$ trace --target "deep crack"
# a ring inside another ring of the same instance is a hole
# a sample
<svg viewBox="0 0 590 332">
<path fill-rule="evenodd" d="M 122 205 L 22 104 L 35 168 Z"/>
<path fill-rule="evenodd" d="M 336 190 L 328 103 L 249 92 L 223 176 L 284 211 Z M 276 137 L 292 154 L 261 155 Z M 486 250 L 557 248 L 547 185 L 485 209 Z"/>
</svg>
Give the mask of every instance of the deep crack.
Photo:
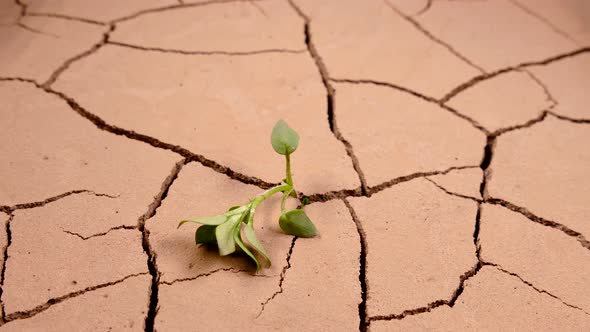
<svg viewBox="0 0 590 332">
<path fill-rule="evenodd" d="M 327 68 L 316 47 L 312 40 L 311 29 L 311 19 L 295 4 L 293 0 L 288 0 L 290 5 L 294 10 L 304 21 L 304 32 L 305 42 L 308 51 L 314 62 L 315 63 L 326 91 L 327 115 L 329 127 L 336 139 L 344 145 L 345 150 L 351 161 L 354 169 L 358 176 L 361 187 L 361 191 L 363 194 L 367 194 L 367 183 L 363 172 L 360 166 L 360 162 L 354 153 L 353 147 L 347 139 L 346 140 L 338 128 L 334 109 L 335 107 L 335 99 L 336 91 L 330 83 L 330 77 Z"/>
<path fill-rule="evenodd" d="M 344 199 L 342 200 L 348 209 L 357 231 L 359 237 L 360 245 L 359 268 L 359 282 L 361 290 L 361 301 L 358 306 L 359 318 L 359 332 L 366 332 L 368 328 L 369 324 L 366 307 L 367 303 L 368 290 L 367 265 L 368 243 L 363 226 L 356 212 L 348 200 Z"/>
<path fill-rule="evenodd" d="M 281 271 L 279 285 L 279 290 L 275 292 L 271 296 L 261 303 L 261 308 L 256 318 L 260 317 L 264 311 L 266 305 L 277 296 L 283 292 L 283 283 L 286 276 L 287 271 L 291 268 L 291 262 L 290 262 L 295 245 L 298 238 L 297 236 L 294 236 L 291 243 L 286 259 L 286 264 Z"/>
<path fill-rule="evenodd" d="M 12 242 L 11 222 L 14 216 L 11 212 L 8 218 L 5 223 L 4 227 L 5 233 L 6 231 L 7 243 L 3 250 L 3 260 L 2 269 L 0 275 L 0 305 L 2 310 L 1 313 L 1 317 L 0 326 L 6 322 L 4 301 L 2 297 L 4 288 L 5 276 L 7 261 L 9 257 L 8 254 L 8 250 Z"/>
<path fill-rule="evenodd" d="M 157 256 L 150 244 L 149 239 L 149 231 L 145 226 L 147 220 L 151 218 L 156 214 L 156 210 L 160 207 L 163 201 L 167 196 L 169 190 L 184 165 L 189 162 L 187 158 L 176 163 L 169 174 L 163 182 L 159 193 L 154 197 L 154 201 L 149 205 L 147 211 L 138 219 L 137 228 L 142 234 L 142 247 L 147 257 L 147 263 L 149 272 L 152 278 L 150 289 L 150 295 L 149 308 L 145 320 L 145 324 L 144 328 L 146 332 L 153 332 L 155 319 L 158 311 L 158 298 L 160 274 L 156 264 Z"/>
</svg>

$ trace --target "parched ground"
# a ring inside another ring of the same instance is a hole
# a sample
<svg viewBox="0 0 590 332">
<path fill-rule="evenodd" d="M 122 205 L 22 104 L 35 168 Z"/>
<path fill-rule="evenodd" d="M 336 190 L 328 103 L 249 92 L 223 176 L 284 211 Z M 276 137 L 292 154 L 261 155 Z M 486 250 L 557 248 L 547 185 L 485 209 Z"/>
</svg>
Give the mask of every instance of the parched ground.
<svg viewBox="0 0 590 332">
<path fill-rule="evenodd" d="M 411 0 L 221 0 L 203 1 L 143 0 L 0 0 L 0 214 L 1 314 L 0 331 L 83 331 L 296 330 L 303 331 L 486 330 L 590 331 L 590 3 L 585 0 Z M 215 251 L 194 246 L 194 227 L 175 228 L 183 217 L 212 215 L 246 201 L 283 178 L 283 161 L 268 144 L 271 127 L 282 117 L 301 134 L 300 148 L 293 156 L 295 185 L 312 203 L 306 208 L 321 236 L 309 240 L 285 235 L 278 229 L 279 201 L 271 198 L 257 213 L 256 229 L 275 264 L 258 272 L 244 256 L 219 257 Z"/>
</svg>

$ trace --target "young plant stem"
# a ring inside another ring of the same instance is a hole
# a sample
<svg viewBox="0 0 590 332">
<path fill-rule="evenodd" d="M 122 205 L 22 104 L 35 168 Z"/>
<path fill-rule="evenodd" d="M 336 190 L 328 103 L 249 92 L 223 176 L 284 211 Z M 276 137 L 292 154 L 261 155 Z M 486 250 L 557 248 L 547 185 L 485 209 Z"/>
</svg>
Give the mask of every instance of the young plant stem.
<svg viewBox="0 0 590 332">
<path fill-rule="evenodd" d="M 293 188 L 293 182 L 291 173 L 290 160 L 290 154 L 287 154 L 285 155 L 286 159 L 286 183 L 292 186 Z"/>
<path fill-rule="evenodd" d="M 287 198 L 288 198 L 293 191 L 295 189 L 291 188 L 289 191 L 285 191 L 281 202 L 281 213 L 285 214 L 284 213 L 286 212 L 286 208 L 285 207 Z"/>
<path fill-rule="evenodd" d="M 275 194 L 275 193 L 288 191 L 292 190 L 292 186 L 291 185 L 287 183 L 288 184 L 284 184 L 273 187 L 258 196 L 251 201 L 251 206 L 250 210 L 253 210 L 266 199 Z"/>
<path fill-rule="evenodd" d="M 291 171 L 290 157 L 290 153 L 285 155 L 286 159 L 286 177 L 285 182 L 291 186 L 290 196 L 297 198 L 298 196 L 297 192 L 294 187 L 293 182 Z"/>
</svg>

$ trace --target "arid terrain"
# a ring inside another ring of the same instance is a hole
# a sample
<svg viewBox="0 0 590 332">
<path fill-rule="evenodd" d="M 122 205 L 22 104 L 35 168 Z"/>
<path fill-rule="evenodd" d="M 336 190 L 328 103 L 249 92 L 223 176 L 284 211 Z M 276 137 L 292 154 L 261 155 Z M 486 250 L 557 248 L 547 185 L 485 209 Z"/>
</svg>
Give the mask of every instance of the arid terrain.
<svg viewBox="0 0 590 332">
<path fill-rule="evenodd" d="M 1 331 L 420 331 L 525 330 L 590 331 L 590 2 L 583 0 L 124 0 L 0 0 L 0 197 Z M 294 182 L 320 235 L 312 239 L 283 235 L 278 225 L 280 199 L 268 199 L 257 212 L 255 228 L 274 265 L 258 271 L 244 255 L 219 256 L 216 251 L 195 245 L 195 224 L 175 228 L 182 218 L 220 214 L 280 182 L 284 175 L 283 159 L 272 150 L 269 137 L 273 126 L 281 118 L 301 134 L 299 147 L 293 157 Z"/>
</svg>

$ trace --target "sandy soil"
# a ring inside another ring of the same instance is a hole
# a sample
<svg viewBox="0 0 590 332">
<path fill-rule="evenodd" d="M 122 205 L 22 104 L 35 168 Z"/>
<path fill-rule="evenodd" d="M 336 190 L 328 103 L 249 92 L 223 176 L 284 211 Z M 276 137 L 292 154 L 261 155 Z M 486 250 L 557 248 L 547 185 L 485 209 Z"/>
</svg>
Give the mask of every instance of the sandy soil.
<svg viewBox="0 0 590 332">
<path fill-rule="evenodd" d="M 238 330 L 251 331 L 541 330 L 590 331 L 590 113 L 590 3 L 585 0 L 415 0 L 222 0 L 204 1 L 144 0 L 0 0 L 0 195 L 1 331 L 151 331 Z M 183 217 L 217 214 L 256 195 L 283 178 L 283 161 L 268 144 L 271 127 L 282 117 L 301 134 L 300 148 L 293 156 L 294 184 L 312 202 L 306 209 L 321 235 L 307 240 L 285 235 L 278 229 L 279 201 L 271 198 L 257 213 L 256 230 L 275 264 L 258 272 L 244 256 L 223 256 L 194 244 L 194 227 L 175 228 Z"/>
</svg>

